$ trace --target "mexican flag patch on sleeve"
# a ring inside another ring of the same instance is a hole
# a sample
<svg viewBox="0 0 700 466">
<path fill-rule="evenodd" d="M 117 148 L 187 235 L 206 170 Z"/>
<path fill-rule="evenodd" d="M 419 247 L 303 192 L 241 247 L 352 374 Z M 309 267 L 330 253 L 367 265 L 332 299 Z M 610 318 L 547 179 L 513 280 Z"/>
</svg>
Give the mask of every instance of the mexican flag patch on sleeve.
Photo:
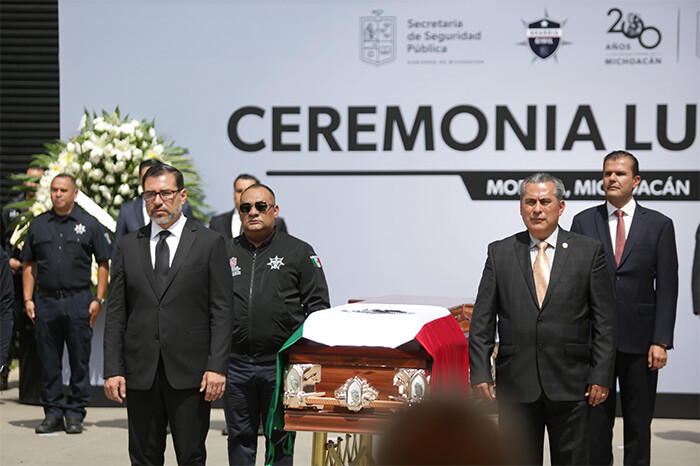
<svg viewBox="0 0 700 466">
<path fill-rule="evenodd" d="M 310 258 L 313 264 L 316 268 L 322 268 L 322 265 L 320 259 L 317 255 L 313 255 L 315 256 L 310 256 Z"/>
</svg>

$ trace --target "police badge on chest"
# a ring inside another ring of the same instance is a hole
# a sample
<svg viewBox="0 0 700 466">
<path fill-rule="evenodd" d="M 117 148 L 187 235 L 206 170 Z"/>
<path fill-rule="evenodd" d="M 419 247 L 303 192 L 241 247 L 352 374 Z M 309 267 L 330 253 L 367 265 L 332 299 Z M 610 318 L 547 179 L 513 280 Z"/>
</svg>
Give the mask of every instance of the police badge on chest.
<svg viewBox="0 0 700 466">
<path fill-rule="evenodd" d="M 237 258 L 232 256 L 229 260 L 232 276 L 233 277 L 237 276 L 241 274 L 241 270 L 239 266 L 237 266 Z"/>
</svg>

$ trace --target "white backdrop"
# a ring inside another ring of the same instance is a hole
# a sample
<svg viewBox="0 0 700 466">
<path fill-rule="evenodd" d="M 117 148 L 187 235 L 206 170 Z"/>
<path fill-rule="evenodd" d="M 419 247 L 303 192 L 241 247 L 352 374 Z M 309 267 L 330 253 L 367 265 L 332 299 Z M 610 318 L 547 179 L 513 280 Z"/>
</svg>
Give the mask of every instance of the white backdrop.
<svg viewBox="0 0 700 466">
<path fill-rule="evenodd" d="M 700 393 L 700 320 L 692 315 L 689 286 L 694 234 L 700 220 L 697 104 L 700 99 L 700 1 L 381 1 L 276 1 L 60 0 L 59 5 L 60 41 L 61 137 L 74 135 L 83 110 L 119 109 L 135 118 L 155 118 L 158 132 L 188 148 L 204 180 L 208 203 L 218 212 L 231 209 L 233 177 L 242 172 L 254 173 L 273 188 L 291 233 L 311 243 L 323 261 L 334 306 L 352 297 L 391 294 L 475 297 L 488 243 L 523 229 L 516 200 L 479 189 L 480 181 L 513 178 L 512 172 L 596 172 L 582 179 L 598 178 L 604 154 L 625 147 L 638 156 L 643 174 L 653 172 L 643 204 L 671 216 L 675 223 L 680 263 L 680 288 L 675 348 L 659 380 L 659 392 Z M 600 202 L 569 186 L 572 194 L 561 222 L 568 229 L 574 214 Z M 100 384 L 102 350 L 99 334 L 93 349 L 93 383 Z M 255 106 L 262 116 L 248 114 L 230 125 L 233 114 Z M 314 135 L 314 127 L 330 127 L 327 138 Z M 316 107 L 330 108 L 317 120 L 311 117 Z M 247 151 L 242 148 L 261 141 L 265 148 Z M 480 177 L 481 171 L 502 173 Z M 469 191 L 459 175 L 465 172 Z M 402 139 L 397 117 L 405 128 Z"/>
</svg>

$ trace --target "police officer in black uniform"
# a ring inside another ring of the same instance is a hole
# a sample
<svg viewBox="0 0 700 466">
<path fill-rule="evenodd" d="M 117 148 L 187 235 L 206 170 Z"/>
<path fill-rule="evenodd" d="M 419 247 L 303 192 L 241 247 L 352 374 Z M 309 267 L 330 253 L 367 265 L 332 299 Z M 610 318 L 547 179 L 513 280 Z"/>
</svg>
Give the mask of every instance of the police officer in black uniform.
<svg viewBox="0 0 700 466">
<path fill-rule="evenodd" d="M 0 235 L 4 249 L 9 257 L 9 266 L 11 270 L 14 287 L 13 317 L 14 325 L 8 356 L 8 364 L 15 358 L 19 358 L 19 403 L 38 405 L 40 400 L 42 375 L 41 363 L 36 348 L 34 325 L 26 314 L 23 301 L 21 252 L 22 244 L 12 245 L 11 240 L 13 232 L 11 225 L 25 213 L 26 209 L 14 207 L 3 209 L 0 218 L 2 222 L 2 228 Z M 44 171 L 43 167 L 29 166 L 25 174 L 34 178 L 23 181 L 23 185 L 35 188 L 39 186 L 38 182 Z M 35 190 L 25 190 L 9 200 L 11 204 L 30 200 L 35 194 Z M 0 372 L 2 378 L 1 389 L 7 389 L 9 371 L 9 364 Z"/>
<path fill-rule="evenodd" d="M 102 306 L 109 272 L 108 265 L 111 249 L 104 229 L 97 220 L 74 203 L 78 193 L 75 179 L 69 174 L 58 174 L 51 183 L 51 197 L 53 209 L 36 217 L 30 225 L 22 253 L 24 262 L 23 289 L 26 313 L 35 322 L 37 347 L 43 365 L 43 386 L 41 400 L 45 413 L 45 420 L 35 429 L 36 433 L 47 433 L 65 429 L 69 433 L 81 433 L 85 409 L 90 400 L 90 380 L 89 365 L 93 325 Z M 64 342 L 67 346 L 71 370 L 70 385 L 65 399 L 62 384 L 62 357 Z M 99 265 L 98 272 L 97 297 L 93 297 L 91 289 L 91 265 L 93 254 Z"/>
</svg>

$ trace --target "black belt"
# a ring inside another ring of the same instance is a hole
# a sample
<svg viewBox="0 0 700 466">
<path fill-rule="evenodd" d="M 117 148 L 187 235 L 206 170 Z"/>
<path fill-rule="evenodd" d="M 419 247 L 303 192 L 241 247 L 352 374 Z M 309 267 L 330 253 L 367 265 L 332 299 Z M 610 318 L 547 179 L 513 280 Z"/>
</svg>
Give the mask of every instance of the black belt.
<svg viewBox="0 0 700 466">
<path fill-rule="evenodd" d="M 85 288 L 67 289 L 61 289 L 51 290 L 39 288 L 39 293 L 44 296 L 53 298 L 58 299 L 62 299 L 70 297 L 85 291 L 89 289 L 89 287 L 83 287 Z"/>
</svg>

